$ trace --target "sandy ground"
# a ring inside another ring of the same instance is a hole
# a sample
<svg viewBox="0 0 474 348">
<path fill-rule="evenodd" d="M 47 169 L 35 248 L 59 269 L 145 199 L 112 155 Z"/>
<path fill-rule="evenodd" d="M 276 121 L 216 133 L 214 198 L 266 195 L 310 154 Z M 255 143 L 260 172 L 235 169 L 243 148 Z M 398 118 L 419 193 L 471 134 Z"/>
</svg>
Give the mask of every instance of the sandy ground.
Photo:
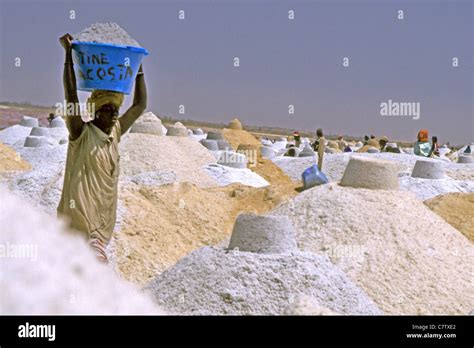
<svg viewBox="0 0 474 348">
<path fill-rule="evenodd" d="M 32 169 L 29 163 L 22 159 L 20 155 L 16 153 L 14 149 L 4 144 L 0 143 L 0 172 L 24 171 Z"/>
<path fill-rule="evenodd" d="M 440 216 L 446 221 L 465 235 L 470 241 L 474 243 L 474 193 L 451 193 L 438 196 L 424 202 L 430 209 Z"/>
</svg>

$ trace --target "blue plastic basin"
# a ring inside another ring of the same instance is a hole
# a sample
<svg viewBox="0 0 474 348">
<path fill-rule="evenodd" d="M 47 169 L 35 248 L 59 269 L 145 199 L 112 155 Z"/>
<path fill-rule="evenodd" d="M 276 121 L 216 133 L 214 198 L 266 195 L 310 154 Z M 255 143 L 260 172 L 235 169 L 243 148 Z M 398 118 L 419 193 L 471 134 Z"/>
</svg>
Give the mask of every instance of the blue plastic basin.
<svg viewBox="0 0 474 348">
<path fill-rule="evenodd" d="M 103 90 L 109 90 L 119 92 L 126 94 L 130 94 L 134 81 L 143 58 L 148 53 L 146 49 L 137 47 L 87 42 L 80 42 L 74 41 L 72 45 L 73 60 L 77 84 L 77 88 L 82 91 Z"/>
<path fill-rule="evenodd" d="M 313 165 L 305 170 L 302 174 L 303 183 L 304 189 L 306 189 L 319 185 L 328 183 L 329 181 L 326 176 L 323 172 L 319 171 L 317 165 Z"/>
</svg>

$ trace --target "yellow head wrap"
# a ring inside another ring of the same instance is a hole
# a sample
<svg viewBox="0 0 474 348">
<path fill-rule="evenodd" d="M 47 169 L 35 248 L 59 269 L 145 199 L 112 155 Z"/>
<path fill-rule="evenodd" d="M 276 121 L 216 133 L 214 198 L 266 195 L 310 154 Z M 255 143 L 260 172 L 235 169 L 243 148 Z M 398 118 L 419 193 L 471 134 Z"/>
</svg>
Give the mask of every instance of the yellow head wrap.
<svg viewBox="0 0 474 348">
<path fill-rule="evenodd" d="M 89 98 L 88 97 L 87 104 L 88 110 L 91 114 L 99 109 L 103 106 L 107 104 L 112 104 L 119 109 L 123 102 L 124 98 L 123 93 L 113 91 L 101 90 L 94 90 Z"/>
</svg>

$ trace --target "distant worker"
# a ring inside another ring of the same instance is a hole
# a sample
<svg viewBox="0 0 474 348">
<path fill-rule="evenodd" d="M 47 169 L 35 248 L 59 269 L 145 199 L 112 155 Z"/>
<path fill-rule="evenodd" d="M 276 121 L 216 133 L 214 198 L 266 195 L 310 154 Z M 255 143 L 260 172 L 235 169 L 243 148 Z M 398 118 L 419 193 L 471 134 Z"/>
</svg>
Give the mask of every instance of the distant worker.
<svg viewBox="0 0 474 348">
<path fill-rule="evenodd" d="M 71 112 L 66 115 L 66 124 L 69 131 L 69 140 L 63 187 L 60 203 L 57 209 L 58 215 L 68 217 L 72 228 L 83 233 L 99 260 L 107 263 L 107 256 L 104 249 L 111 239 L 116 220 L 117 194 L 119 171 L 119 153 L 118 144 L 122 136 L 132 125 L 145 109 L 147 104 L 147 94 L 143 72 L 141 65 L 136 77 L 133 104 L 122 116 L 118 117 L 124 96 L 122 93 L 102 90 L 93 90 L 87 104 L 92 121 L 86 123 L 82 120 L 81 115 Z M 76 81 L 72 57 L 72 37 L 68 33 L 60 38 L 60 42 L 65 50 L 65 60 L 63 78 L 65 97 L 66 101 L 76 106 L 79 102 Z"/>
<path fill-rule="evenodd" d="M 50 113 L 47 119 L 49 123 L 50 127 L 52 122 L 55 118 L 55 114 L 54 113 Z"/>
<path fill-rule="evenodd" d="M 436 136 L 433 136 L 432 138 L 432 142 L 431 149 L 429 155 L 429 157 L 435 156 L 439 156 L 440 155 L 439 150 L 439 145 L 438 140 Z"/>
<path fill-rule="evenodd" d="M 340 150 L 343 151 L 346 149 L 347 145 L 347 144 L 342 135 L 338 135 L 337 140 L 338 141 L 336 141 Z"/>
<path fill-rule="evenodd" d="M 388 141 L 388 137 L 383 137 L 378 140 L 376 139 L 374 135 L 372 135 L 369 139 L 366 135 L 364 139 L 365 140 L 364 145 L 355 152 L 360 153 L 365 153 L 369 151 L 371 149 L 375 149 L 381 151 Z"/>
<path fill-rule="evenodd" d="M 295 147 L 299 147 L 301 143 L 301 139 L 300 135 L 298 131 L 296 131 L 293 133 L 293 137 L 295 142 Z"/>
<path fill-rule="evenodd" d="M 414 153 L 419 156 L 429 157 L 430 156 L 431 146 L 428 140 L 428 130 L 424 129 L 425 130 L 420 130 L 417 136 L 417 141 L 414 146 Z"/>
<path fill-rule="evenodd" d="M 379 147 L 381 152 L 386 152 L 386 145 L 388 142 L 389 141 L 387 136 L 383 136 L 379 139 L 378 143 L 379 141 Z"/>
<path fill-rule="evenodd" d="M 318 157 L 318 168 L 321 172 L 322 170 L 323 159 L 325 148 L 325 139 L 323 135 L 323 132 L 321 128 L 317 129 L 316 134 L 317 138 L 313 144 L 313 148 L 316 153 L 317 151 Z"/>
<path fill-rule="evenodd" d="M 284 156 L 295 157 L 297 157 L 297 154 L 295 149 L 296 149 L 295 147 L 291 147 L 285 152 Z"/>
<path fill-rule="evenodd" d="M 390 146 L 389 144 L 389 140 L 387 136 L 384 136 L 379 139 L 380 149 L 381 152 L 397 153 L 401 153 L 401 151 L 396 143 L 390 143 Z"/>
</svg>

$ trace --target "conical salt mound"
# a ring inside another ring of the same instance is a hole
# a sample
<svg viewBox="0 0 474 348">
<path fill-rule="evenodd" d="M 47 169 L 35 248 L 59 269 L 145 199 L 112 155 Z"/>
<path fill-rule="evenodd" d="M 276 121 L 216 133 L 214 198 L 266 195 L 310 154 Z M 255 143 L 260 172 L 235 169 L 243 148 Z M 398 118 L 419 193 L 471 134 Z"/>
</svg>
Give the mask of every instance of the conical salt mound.
<svg viewBox="0 0 474 348">
<path fill-rule="evenodd" d="M 229 124 L 229 128 L 235 130 L 242 130 L 242 125 L 240 121 L 236 118 L 232 120 Z"/>
<path fill-rule="evenodd" d="M 417 160 L 413 169 L 412 173 L 412 177 L 428 179 L 441 179 L 445 178 L 443 167 L 443 163 L 439 162 L 423 160 Z"/>
<path fill-rule="evenodd" d="M 147 112 L 142 114 L 132 126 L 130 133 L 140 133 L 157 135 L 161 136 L 164 135 L 163 130 L 162 122 L 156 115 L 151 112 Z"/>
<path fill-rule="evenodd" d="M 262 253 L 281 253 L 295 251 L 297 250 L 294 235 L 294 228 L 291 222 L 287 217 L 281 216 L 261 216 L 253 214 L 240 214 L 236 219 L 228 249 L 237 248 L 242 251 Z"/>
<path fill-rule="evenodd" d="M 399 184 L 396 165 L 393 161 L 389 161 L 366 157 L 355 156 L 350 159 L 343 176 L 341 180 L 341 185 L 357 188 L 362 188 L 382 190 L 399 190 Z"/>
</svg>

